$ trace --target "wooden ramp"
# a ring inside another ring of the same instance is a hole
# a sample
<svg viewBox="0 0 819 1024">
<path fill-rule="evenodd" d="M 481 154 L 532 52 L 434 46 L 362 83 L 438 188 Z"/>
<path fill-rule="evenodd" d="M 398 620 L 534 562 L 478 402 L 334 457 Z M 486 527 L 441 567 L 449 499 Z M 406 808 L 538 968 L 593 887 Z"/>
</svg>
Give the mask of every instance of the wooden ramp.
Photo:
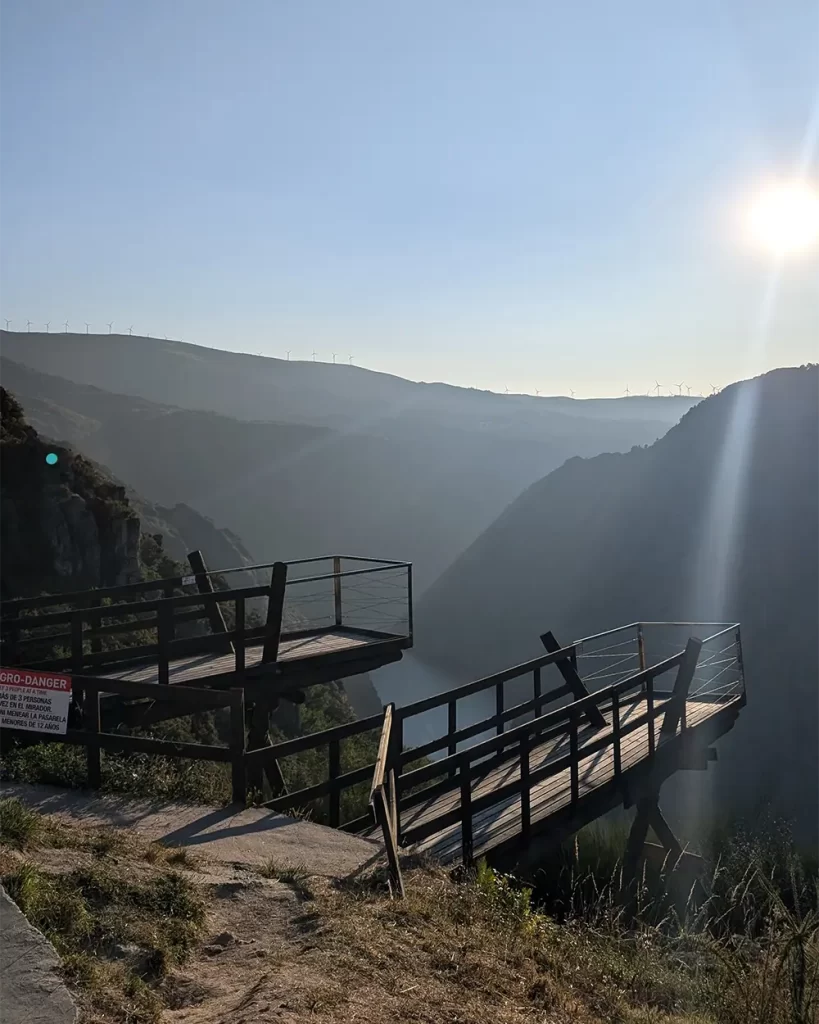
<svg viewBox="0 0 819 1024">
<path fill-rule="evenodd" d="M 631 720 L 641 719 L 641 723 L 623 739 L 620 749 L 620 765 L 615 764 L 614 735 L 611 712 L 605 712 L 606 724 L 602 730 L 588 726 L 580 732 L 577 759 L 577 796 L 572 800 L 572 766 L 568 765 L 531 786 L 529 793 L 529 828 L 534 835 L 554 817 L 588 798 L 599 797 L 618 777 L 648 763 L 651 756 L 649 723 L 645 719 L 645 702 L 637 698 L 622 706 L 621 723 L 628 729 Z M 513 792 L 471 816 L 472 856 L 478 858 L 519 840 L 523 830 L 523 796 Z M 402 815 L 402 827 L 408 836 L 434 826 L 437 820 L 460 809 L 460 789 L 424 801 Z M 427 853 L 444 863 L 462 859 L 463 833 L 460 821 L 432 833 L 415 844 L 414 851 Z M 521 785 L 521 764 L 517 758 L 490 769 L 471 785 L 471 802 L 477 803 L 498 791 Z M 718 718 L 725 722 L 738 711 L 739 696 L 723 702 L 691 701 L 687 703 L 687 731 L 695 730 L 704 723 Z M 530 752 L 530 773 L 535 774 L 564 759 L 569 752 L 570 742 L 567 734 L 536 745 Z M 598 740 L 608 741 L 603 748 L 587 755 L 584 748 Z M 657 700 L 656 713 L 661 717 L 668 698 Z M 614 794 L 615 804 L 623 802 L 621 792 Z M 681 737 L 682 731 L 678 726 L 675 737 Z"/>
<path fill-rule="evenodd" d="M 717 756 L 711 744 L 732 727 L 746 699 L 739 624 L 667 623 L 634 623 L 562 647 L 549 632 L 541 638 L 548 653 L 523 664 L 436 696 L 402 707 L 390 707 L 382 735 L 384 790 L 386 794 L 385 839 L 408 852 L 429 854 L 441 862 L 470 864 L 483 855 L 500 864 L 557 843 L 589 822 L 619 806 L 638 805 L 633 846 L 642 846 L 649 823 L 668 852 L 678 858 L 683 852 L 663 818 L 656 801 L 663 781 L 678 770 L 704 770 Z M 407 720 L 446 708 L 447 728 L 435 739 L 412 749 L 403 743 Z M 459 726 L 462 704 L 485 692 L 494 693 L 496 714 Z M 558 670 L 563 684 L 549 690 L 543 686 L 546 670 Z M 702 640 L 691 634 L 695 630 L 707 634 Z"/>
</svg>

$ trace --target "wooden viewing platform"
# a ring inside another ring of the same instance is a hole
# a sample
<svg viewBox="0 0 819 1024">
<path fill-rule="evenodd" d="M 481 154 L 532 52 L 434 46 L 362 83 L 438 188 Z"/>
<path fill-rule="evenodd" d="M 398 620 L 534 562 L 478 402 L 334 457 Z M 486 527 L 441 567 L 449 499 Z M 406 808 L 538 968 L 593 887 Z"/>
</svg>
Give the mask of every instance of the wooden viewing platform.
<svg viewBox="0 0 819 1024">
<path fill-rule="evenodd" d="M 12 600 L 1 603 L 4 664 L 133 682 L 227 688 L 238 685 L 269 697 L 366 671 L 400 659 L 404 650 L 412 646 L 412 579 L 410 563 L 346 556 L 331 556 L 209 572 L 199 551 L 190 553 L 191 575 L 83 592 Z M 235 573 L 252 575 L 270 570 L 270 583 L 243 587 L 225 586 L 225 578 Z M 43 649 L 65 648 L 65 654 L 42 657 Z M 102 638 L 123 639 L 123 644 L 103 646 Z M 214 577 L 226 589 L 214 589 Z M 254 605 L 263 608 L 263 620 Z"/>
<path fill-rule="evenodd" d="M 281 811 L 325 796 L 330 802 L 331 822 L 351 831 L 383 836 L 396 885 L 400 886 L 400 851 L 428 853 L 440 861 L 472 864 L 479 856 L 506 867 L 533 862 L 584 825 L 619 806 L 638 806 L 627 850 L 626 874 L 635 872 L 640 856 L 654 848 L 644 844 L 650 826 L 672 864 L 687 857 L 659 810 L 658 799 L 663 781 L 680 770 L 704 770 L 718 757 L 712 743 L 732 728 L 746 700 L 739 624 L 699 623 L 632 623 L 562 647 L 550 632 L 540 637 L 548 653 L 525 663 L 403 707 L 389 705 L 382 715 L 333 730 L 291 740 L 274 748 L 280 758 L 327 746 L 330 751 L 348 737 L 382 726 L 378 763 L 270 801 L 268 806 Z M 338 816 L 339 793 L 372 777 L 371 814 L 343 824 Z M 415 747 L 405 744 L 406 722 L 445 710 L 447 726 L 434 738 Z M 496 711 L 488 717 L 463 722 L 464 708 L 479 694 L 494 695 Z M 549 689 L 544 684 L 547 670 L 558 671 L 560 684 Z M 690 636 L 693 629 L 706 635 L 702 640 Z"/>
<path fill-rule="evenodd" d="M 3 604 L 4 663 L 70 672 L 76 714 L 66 735 L 41 737 L 86 745 L 91 787 L 100 785 L 100 750 L 153 753 L 231 763 L 234 801 L 245 803 L 248 785 L 261 792 L 267 779 L 267 808 L 283 812 L 326 804 L 326 822 L 347 831 L 383 837 L 395 885 L 401 889 L 400 852 L 426 852 L 443 862 L 471 864 L 480 856 L 505 867 L 531 862 L 586 824 L 620 806 L 637 806 L 626 855 L 625 877 L 633 877 L 650 827 L 674 863 L 686 856 L 658 808 L 662 782 L 680 770 L 704 770 L 718 757 L 712 743 L 732 728 L 746 700 L 740 629 L 737 623 L 633 623 L 562 646 L 550 632 L 540 637 L 546 653 L 529 661 L 440 694 L 314 734 L 271 744 L 268 732 L 269 715 L 280 697 L 299 702 L 301 688 L 395 662 L 412 643 L 411 568 L 407 563 L 375 562 L 366 568 L 345 569 L 339 555 L 332 559 L 333 572 L 288 577 L 289 568 L 306 562 L 272 565 L 271 585 L 215 590 L 194 552 L 195 576 L 60 597 L 27 599 Z M 230 740 L 227 746 L 182 743 L 111 731 L 110 723 L 139 726 L 216 707 L 230 708 Z M 291 756 L 326 749 L 327 779 L 289 793 L 279 764 Z M 381 735 L 376 762 L 343 770 L 342 745 L 366 733 Z M 155 630 L 155 643 L 101 652 L 100 638 L 138 629 Z M 445 714 L 446 726 L 421 745 L 406 743 L 407 722 Z M 370 784 L 368 813 L 345 819 L 343 793 Z M 67 642 L 67 654 L 38 661 L 34 656 L 46 630 L 48 643 Z M 265 624 L 248 625 L 245 603 L 267 597 Z M 177 629 L 204 616 L 211 629 L 206 636 L 176 637 Z M 474 699 L 494 696 L 494 714 L 476 719 Z M 291 583 L 305 588 L 285 614 L 285 595 Z M 374 598 L 372 578 L 384 579 L 388 597 Z M 318 586 L 328 588 L 319 610 L 309 611 Z M 383 616 L 363 624 L 358 612 Z"/>
</svg>

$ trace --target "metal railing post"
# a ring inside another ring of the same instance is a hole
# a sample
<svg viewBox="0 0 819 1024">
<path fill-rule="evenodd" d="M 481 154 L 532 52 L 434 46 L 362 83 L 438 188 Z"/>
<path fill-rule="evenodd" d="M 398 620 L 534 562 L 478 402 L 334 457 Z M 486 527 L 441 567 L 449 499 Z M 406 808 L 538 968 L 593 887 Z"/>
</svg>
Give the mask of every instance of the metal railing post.
<svg viewBox="0 0 819 1024">
<path fill-rule="evenodd" d="M 342 593 L 341 570 L 341 556 L 333 556 L 333 571 L 334 577 L 333 581 L 334 597 L 334 605 L 335 623 L 336 627 L 341 627 L 343 619 L 342 612 Z"/>
</svg>

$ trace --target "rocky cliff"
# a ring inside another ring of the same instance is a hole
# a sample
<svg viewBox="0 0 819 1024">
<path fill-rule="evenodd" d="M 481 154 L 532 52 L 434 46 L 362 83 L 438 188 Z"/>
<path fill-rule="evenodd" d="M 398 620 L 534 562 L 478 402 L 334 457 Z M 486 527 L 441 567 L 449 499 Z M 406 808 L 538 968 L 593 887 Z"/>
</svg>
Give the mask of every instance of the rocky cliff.
<svg viewBox="0 0 819 1024">
<path fill-rule="evenodd" d="M 140 521 L 127 499 L 124 487 L 105 477 L 97 467 L 65 446 L 47 443 L 25 421 L 20 404 L 4 389 L 0 389 L 0 464 L 2 471 L 0 502 L 3 559 L 2 570 L 2 597 L 21 596 L 40 591 L 54 592 L 126 584 L 140 579 Z"/>
<path fill-rule="evenodd" d="M 251 565 L 253 560 L 239 539 L 187 506 L 163 507 L 146 501 L 113 477 L 107 469 L 85 458 L 69 445 L 44 438 L 27 423 L 20 403 L 6 389 L 0 389 L 0 468 L 3 474 L 0 489 L 0 537 L 3 553 L 1 581 L 3 598 L 127 584 L 145 578 L 146 571 L 173 576 L 189 550 L 201 549 L 211 570 Z M 251 573 L 230 579 L 231 585 L 250 585 L 268 580 L 262 575 Z"/>
</svg>

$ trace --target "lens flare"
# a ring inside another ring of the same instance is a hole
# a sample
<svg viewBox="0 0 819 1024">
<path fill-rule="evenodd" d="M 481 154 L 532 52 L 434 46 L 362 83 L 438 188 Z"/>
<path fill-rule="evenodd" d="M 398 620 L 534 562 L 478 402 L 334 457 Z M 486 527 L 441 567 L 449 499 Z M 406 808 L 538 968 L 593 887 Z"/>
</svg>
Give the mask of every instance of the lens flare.
<svg viewBox="0 0 819 1024">
<path fill-rule="evenodd" d="M 800 254 L 819 247 L 819 191 L 806 183 L 796 181 L 770 184 L 757 193 L 749 203 L 746 213 L 746 228 L 749 239 L 755 246 L 779 257 Z"/>
</svg>

